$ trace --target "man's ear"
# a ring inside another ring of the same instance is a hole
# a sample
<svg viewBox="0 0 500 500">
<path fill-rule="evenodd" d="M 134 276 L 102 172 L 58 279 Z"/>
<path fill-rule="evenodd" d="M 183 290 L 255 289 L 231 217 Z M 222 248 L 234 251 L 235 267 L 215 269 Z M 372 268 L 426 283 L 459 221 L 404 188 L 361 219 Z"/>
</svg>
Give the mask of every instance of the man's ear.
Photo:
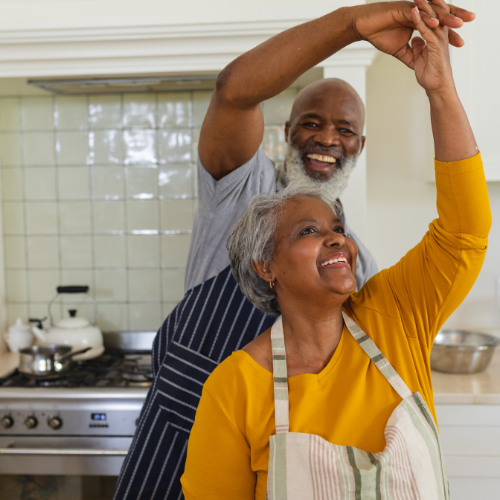
<svg viewBox="0 0 500 500">
<path fill-rule="evenodd" d="M 264 280 L 267 282 L 274 281 L 274 276 L 273 272 L 268 268 L 270 267 L 262 262 L 256 262 L 252 261 L 252 266 L 257 274 Z"/>
<path fill-rule="evenodd" d="M 359 153 L 360 155 L 363 151 L 365 146 L 366 139 L 366 136 L 362 136 L 361 139 L 361 145 Z"/>
<path fill-rule="evenodd" d="M 290 121 L 287 121 L 285 124 L 285 141 L 288 142 L 288 138 L 290 129 Z"/>
</svg>

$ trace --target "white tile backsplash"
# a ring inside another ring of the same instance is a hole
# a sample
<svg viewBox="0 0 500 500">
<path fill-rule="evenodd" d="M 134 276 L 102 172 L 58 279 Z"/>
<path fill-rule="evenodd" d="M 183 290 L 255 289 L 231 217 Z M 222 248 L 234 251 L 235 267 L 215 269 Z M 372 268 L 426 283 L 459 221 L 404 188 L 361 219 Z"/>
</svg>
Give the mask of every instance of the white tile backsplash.
<svg viewBox="0 0 500 500">
<path fill-rule="evenodd" d="M 22 129 L 25 131 L 52 131 L 54 127 L 54 112 L 53 97 L 23 97 L 21 101 L 21 117 Z"/>
<path fill-rule="evenodd" d="M 89 153 L 88 162 L 90 164 L 100 165 L 121 164 L 123 160 L 123 155 L 122 132 L 118 130 L 96 130 L 88 134 Z"/>
<path fill-rule="evenodd" d="M 160 237 L 157 235 L 138 235 L 136 236 L 127 236 L 127 243 L 128 246 L 127 251 L 128 260 L 127 264 L 129 268 L 153 268 L 157 270 L 160 266 Z"/>
<path fill-rule="evenodd" d="M 123 234 L 125 231 L 125 203 L 121 201 L 105 201 L 103 202 L 97 201 L 93 203 L 93 211 L 94 233 Z"/>
<path fill-rule="evenodd" d="M 125 268 L 127 264 L 126 252 L 127 248 L 126 236 L 108 236 L 94 235 L 94 264 L 96 269 L 105 268 Z"/>
<path fill-rule="evenodd" d="M 110 128 L 121 129 L 123 125 L 122 106 L 122 95 L 89 95 L 89 120 L 91 128 L 95 129 L 104 128 Z"/>
<path fill-rule="evenodd" d="M 21 235 L 25 233 L 25 205 L 20 202 L 4 202 L 2 207 L 3 217 L 3 228 L 4 234 L 9 235 Z"/>
<path fill-rule="evenodd" d="M 86 200 L 90 199 L 90 173 L 89 169 L 86 165 L 85 167 L 59 168 L 57 172 L 58 191 L 58 198 L 61 200 Z"/>
<path fill-rule="evenodd" d="M 170 130 L 161 130 L 159 133 L 159 162 L 163 164 L 170 163 L 186 163 L 191 161 L 192 155 L 192 138 L 190 129 L 172 129 Z"/>
<path fill-rule="evenodd" d="M 159 189 L 158 166 L 156 165 L 145 165 L 143 166 L 129 166 L 125 167 L 126 191 L 126 197 L 141 200 L 145 200 L 157 198 Z"/>
<path fill-rule="evenodd" d="M 127 301 L 127 274 L 126 270 L 101 270 L 95 273 L 95 296 L 98 301 L 109 302 L 122 302 Z"/>
<path fill-rule="evenodd" d="M 158 116 L 160 128 L 168 128 L 191 127 L 193 122 L 193 102 L 191 93 L 187 92 L 167 92 L 158 95 Z"/>
<path fill-rule="evenodd" d="M 129 300 L 132 302 L 160 302 L 160 274 L 155 270 L 149 270 L 143 269 L 139 270 L 131 269 L 128 273 L 128 290 Z"/>
<path fill-rule="evenodd" d="M 21 99 L 16 97 L 12 98 L 5 98 L 1 100 L 0 109 L 0 132 L 6 132 L 14 131 L 16 132 L 21 130 Z"/>
<path fill-rule="evenodd" d="M 55 296 L 57 286 L 60 285 L 60 274 L 58 271 L 46 270 L 30 270 L 28 276 L 29 296 L 30 302 L 39 302 L 43 304 L 45 311 L 46 311 L 48 301 Z M 42 314 L 46 315 L 46 312 Z"/>
<path fill-rule="evenodd" d="M 26 244 L 24 236 L 5 236 L 4 239 L 5 264 L 7 269 L 26 269 Z"/>
<path fill-rule="evenodd" d="M 56 172 L 55 167 L 26 167 L 24 170 L 24 187 L 25 199 L 28 201 L 38 201 L 42 200 L 47 201 L 52 201 L 56 199 L 57 195 Z"/>
<path fill-rule="evenodd" d="M 23 170 L 19 168 L 5 168 L 1 170 L 2 193 L 2 199 L 5 201 L 22 201 L 24 196 L 23 181 Z"/>
<path fill-rule="evenodd" d="M 44 202 L 25 202 L 26 212 L 26 230 L 29 235 L 52 235 L 58 233 L 58 204 L 54 201 L 48 201 Z"/>
<path fill-rule="evenodd" d="M 0 150 L 1 156 L 2 166 L 21 166 L 23 162 L 22 157 L 21 135 L 17 133 L 2 133 L 1 138 Z"/>
<path fill-rule="evenodd" d="M 88 201 L 65 201 L 59 203 L 60 234 L 84 234 L 89 235 L 92 231 L 91 226 L 91 203 Z"/>
<path fill-rule="evenodd" d="M 107 200 L 116 200 L 123 199 L 125 195 L 124 170 L 122 166 L 96 166 L 92 168 L 92 179 L 93 197 L 96 201 L 100 199 Z"/>
<path fill-rule="evenodd" d="M 127 217 L 127 230 L 129 233 L 138 235 L 143 234 L 145 235 L 158 233 L 159 208 L 157 200 L 149 200 L 145 201 L 127 201 L 126 205 Z"/>
<path fill-rule="evenodd" d="M 161 229 L 163 233 L 172 234 L 183 232 L 189 232 L 192 228 L 194 216 L 193 204 L 193 200 L 188 199 L 186 200 L 164 200 L 160 201 L 161 211 Z"/>
<path fill-rule="evenodd" d="M 62 268 L 68 269 L 81 268 L 93 268 L 92 247 L 92 240 L 90 236 L 60 236 L 60 242 L 61 262 Z"/>
<path fill-rule="evenodd" d="M 19 315 L 27 322 L 28 316 L 43 317 L 58 284 L 87 284 L 99 301 L 98 324 L 104 331 L 121 330 L 157 330 L 165 317 L 184 295 L 184 277 L 196 202 L 196 161 L 200 129 L 213 92 L 168 92 L 155 94 L 134 93 L 110 95 L 0 97 L 0 145 L 4 247 L 6 273 L 8 322 L 12 324 Z M 267 153 L 278 162 L 284 155 L 284 125 L 295 93 L 290 92 L 263 104 L 266 125 L 264 144 Z M 53 307 L 56 320 L 70 306 L 66 299 L 63 305 Z"/>
<path fill-rule="evenodd" d="M 123 124 L 125 128 L 139 128 L 154 129 L 156 126 L 156 115 L 157 111 L 156 106 L 156 100 L 149 94 L 141 94 L 132 94 L 124 95 L 124 105 Z"/>
<path fill-rule="evenodd" d="M 130 321 L 129 326 L 131 330 L 145 330 L 154 331 L 158 330 L 164 318 L 162 316 L 160 304 L 138 304 L 133 303 L 129 305 L 129 311 Z"/>
<path fill-rule="evenodd" d="M 28 267 L 33 269 L 57 269 L 60 267 L 59 256 L 59 242 L 57 236 L 31 236 L 27 238 L 28 258 Z"/>
<path fill-rule="evenodd" d="M 55 138 L 53 132 L 25 132 L 22 137 L 23 143 L 23 149 L 22 149 L 24 165 L 27 166 L 53 166 L 55 163 Z"/>
<path fill-rule="evenodd" d="M 88 114 L 88 100 L 87 96 L 55 96 L 54 117 L 54 125 L 59 130 L 87 130 L 89 125 Z"/>
<path fill-rule="evenodd" d="M 59 166 L 74 165 L 87 165 L 89 152 L 88 141 L 88 136 L 87 132 L 81 131 L 63 131 L 57 131 L 56 142 L 57 162 Z"/>
</svg>

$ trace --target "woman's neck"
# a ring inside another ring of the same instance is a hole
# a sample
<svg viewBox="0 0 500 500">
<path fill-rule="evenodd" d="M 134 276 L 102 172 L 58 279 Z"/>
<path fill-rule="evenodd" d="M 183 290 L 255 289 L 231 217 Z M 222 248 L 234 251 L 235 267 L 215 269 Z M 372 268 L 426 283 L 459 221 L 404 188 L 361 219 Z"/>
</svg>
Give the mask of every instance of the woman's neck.
<svg viewBox="0 0 500 500">
<path fill-rule="evenodd" d="M 304 313 L 304 311 L 282 311 L 283 324 L 287 359 L 288 377 L 305 373 L 320 373 L 326 366 L 332 357 L 341 339 L 343 327 L 342 305 L 329 310 L 328 314 L 317 315 Z"/>
</svg>

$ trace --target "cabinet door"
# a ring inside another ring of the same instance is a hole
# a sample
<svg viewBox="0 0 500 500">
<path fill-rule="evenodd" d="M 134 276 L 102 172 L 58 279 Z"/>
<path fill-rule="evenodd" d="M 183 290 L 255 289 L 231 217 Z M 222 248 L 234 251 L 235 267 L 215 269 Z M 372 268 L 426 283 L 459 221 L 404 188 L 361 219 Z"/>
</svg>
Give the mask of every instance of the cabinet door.
<svg viewBox="0 0 500 500">
<path fill-rule="evenodd" d="M 436 410 L 449 479 L 451 498 L 455 500 L 469 500 L 474 497 L 483 500 L 498 500 L 500 496 L 500 405 L 437 405 Z"/>
</svg>

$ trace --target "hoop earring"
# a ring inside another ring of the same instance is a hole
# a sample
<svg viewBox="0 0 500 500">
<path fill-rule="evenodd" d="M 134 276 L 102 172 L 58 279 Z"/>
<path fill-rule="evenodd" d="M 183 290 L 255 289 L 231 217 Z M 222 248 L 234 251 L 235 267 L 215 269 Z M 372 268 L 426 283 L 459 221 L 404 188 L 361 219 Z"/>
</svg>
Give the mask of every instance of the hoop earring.
<svg viewBox="0 0 500 500">
<path fill-rule="evenodd" d="M 270 281 L 269 283 L 271 291 L 274 287 L 274 282 Z"/>
</svg>

